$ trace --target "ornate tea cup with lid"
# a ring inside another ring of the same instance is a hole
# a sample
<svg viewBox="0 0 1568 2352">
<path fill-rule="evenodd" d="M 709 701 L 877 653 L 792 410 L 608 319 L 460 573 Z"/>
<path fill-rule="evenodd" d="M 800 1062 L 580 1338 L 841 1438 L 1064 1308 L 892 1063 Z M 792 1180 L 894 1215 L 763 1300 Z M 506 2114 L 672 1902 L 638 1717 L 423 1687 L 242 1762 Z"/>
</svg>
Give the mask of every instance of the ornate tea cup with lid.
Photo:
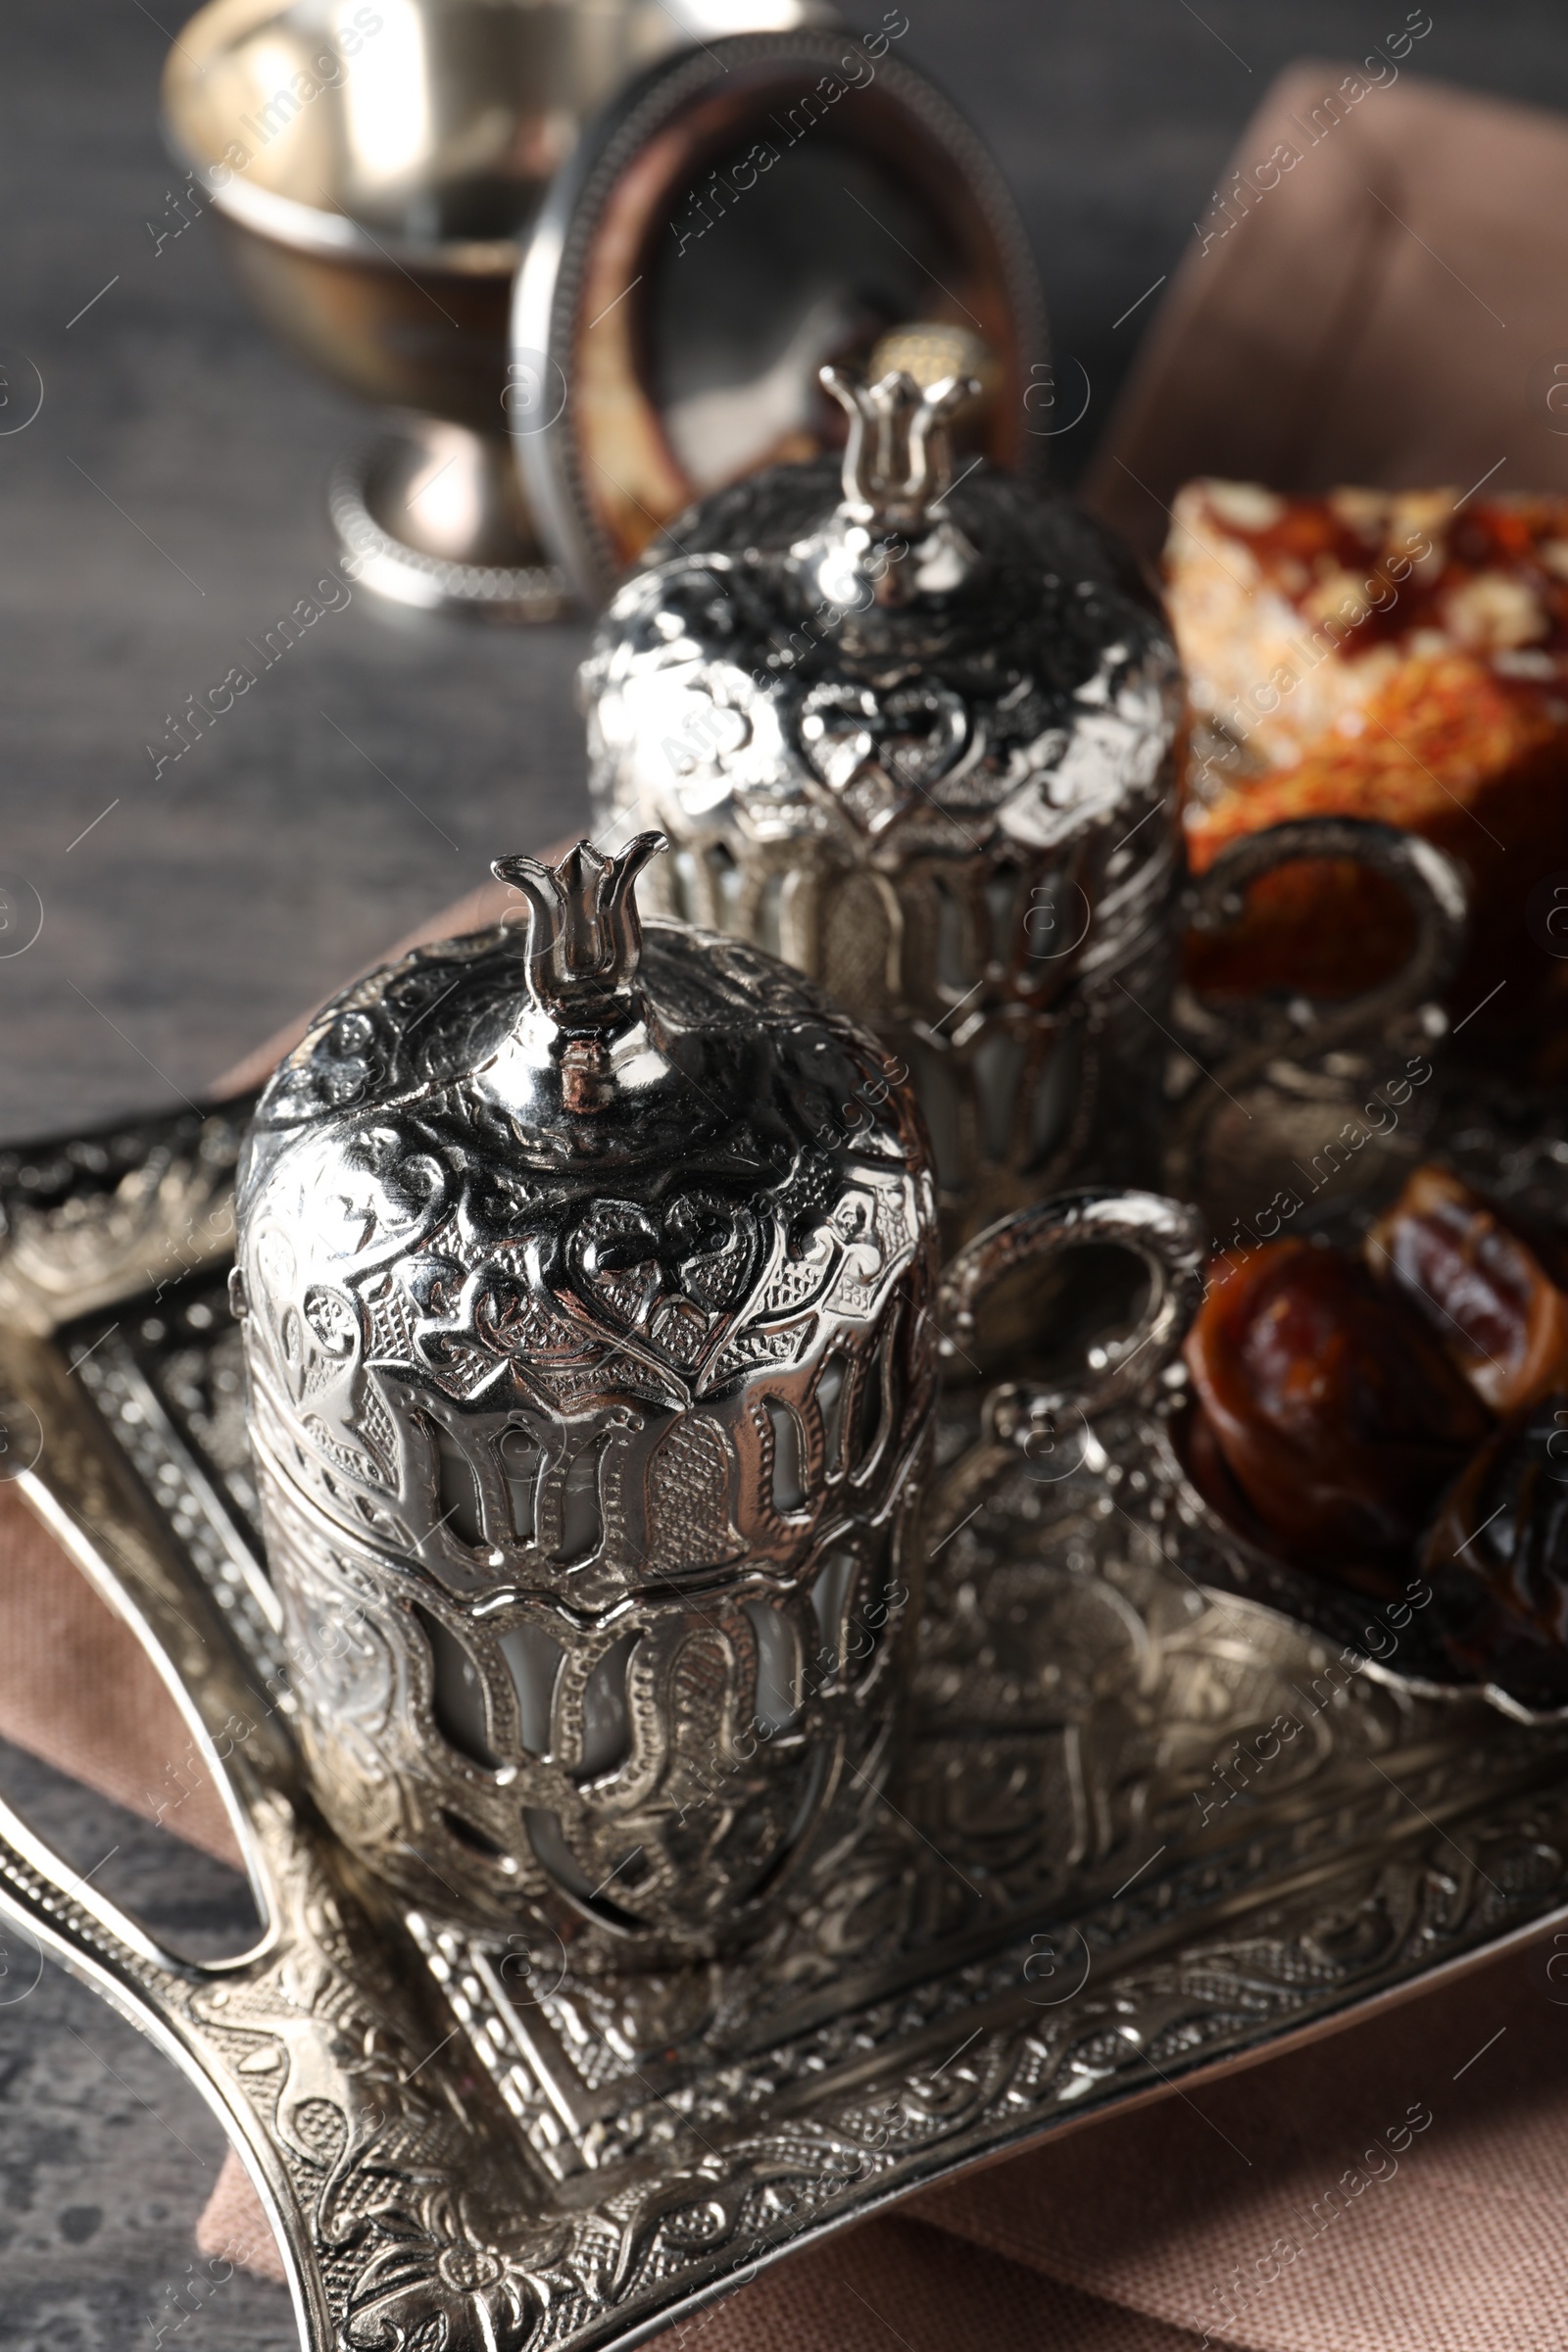
<svg viewBox="0 0 1568 2352">
<path fill-rule="evenodd" d="M 252 1426 L 273 1572 L 294 1634 L 340 1629 L 297 1696 L 318 1801 L 347 1843 L 405 1896 L 439 1916 L 554 1931 L 578 1967 L 623 1967 L 703 1954 L 761 1922 L 805 1857 L 874 1803 L 887 1754 L 933 1395 L 935 1211 L 926 1149 L 907 1090 L 887 1083 L 877 1048 L 807 981 L 747 945 L 638 917 L 631 885 L 658 840 L 643 836 L 615 858 L 581 844 L 556 868 L 506 858 L 522 919 L 415 952 L 331 1004 L 265 1091 L 242 1170 L 235 1296 L 243 1316 Z"/>
<path fill-rule="evenodd" d="M 1091 520 L 976 463 L 955 478 L 949 420 L 976 386 L 956 371 L 923 383 L 897 368 L 866 385 L 827 368 L 822 381 L 850 414 L 844 462 L 779 466 L 711 498 L 671 529 L 662 558 L 628 580 L 612 602 L 582 673 L 596 804 L 604 823 L 661 826 L 675 854 L 651 884 L 668 909 L 770 948 L 820 981 L 876 1033 L 910 1073 L 933 1140 L 946 1249 L 1060 1185 L 1154 1173 L 1172 903 L 1180 872 L 1177 786 L 1182 697 L 1177 660 L 1157 608 L 1131 564 Z"/>
</svg>

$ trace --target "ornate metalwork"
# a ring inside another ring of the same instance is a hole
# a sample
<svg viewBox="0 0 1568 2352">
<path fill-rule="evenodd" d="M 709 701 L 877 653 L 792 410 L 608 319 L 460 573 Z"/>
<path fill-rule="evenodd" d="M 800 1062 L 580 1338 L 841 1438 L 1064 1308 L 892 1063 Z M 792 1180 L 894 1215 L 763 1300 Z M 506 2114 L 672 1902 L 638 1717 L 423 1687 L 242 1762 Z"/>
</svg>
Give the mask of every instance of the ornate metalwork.
<svg viewBox="0 0 1568 2352">
<path fill-rule="evenodd" d="M 521 894 L 525 920 L 416 953 L 329 1004 L 262 1096 L 241 1187 L 236 1298 L 245 1319 L 252 1425 L 270 1557 L 291 1636 L 347 1635 L 297 1687 L 304 1738 L 327 1815 L 349 1844 L 428 1912 L 519 1925 L 546 1919 L 580 1966 L 646 1966 L 755 1931 L 810 1849 L 858 1821 L 884 1778 L 933 1390 L 934 1204 L 919 1125 L 873 1045 L 799 977 L 747 948 L 656 923 L 643 939 L 631 888 L 655 836 L 607 860 L 583 843 L 556 871 L 516 858 L 496 867 Z"/>
<path fill-rule="evenodd" d="M 0 1323 L 43 1334 L 92 1308 L 171 1285 L 200 1266 L 228 1261 L 233 1250 L 233 1177 L 254 1095 L 227 1104 L 125 1121 L 84 1137 L 0 1152 Z"/>
<path fill-rule="evenodd" d="M 6 1336 L 0 1372 L 39 1412 L 46 1444 L 29 1491 L 75 1554 L 175 1664 L 195 1736 L 238 1800 L 267 1927 L 254 1951 L 213 1966 L 180 1964 L 0 1813 L 0 1911 L 135 2015 L 205 2090 L 241 2148 L 280 2234 L 307 2352 L 395 2352 L 439 2339 L 449 2352 L 610 2352 L 784 2253 L 909 2189 L 1432 1974 L 1487 1955 L 1527 1925 L 1568 1915 L 1568 1742 L 1468 1703 L 1423 1698 L 1344 1662 L 1265 1609 L 1197 1589 L 1145 1506 L 1149 1417 L 1128 1356 L 1071 1466 L 1037 1445 L 975 1442 L 977 1394 L 949 1396 L 907 1748 L 852 1853 L 818 1857 L 788 1891 L 760 1947 L 613 1978 L 584 1976 L 540 1933 L 476 1933 L 399 1906 L 324 1834 L 307 1802 L 284 1721 L 174 1536 L 53 1345 Z M 165 1365 L 187 1353 L 192 1331 L 174 1312 L 159 1345 Z M 154 1389 L 198 1391 L 146 1354 Z M 218 1318 L 196 1344 L 224 1345 Z"/>
<path fill-rule="evenodd" d="M 256 1492 L 233 1385 L 240 1335 L 213 1265 L 172 1284 L 184 1217 L 170 1209 L 136 1298 L 112 1217 L 98 1261 L 62 1225 L 48 1340 L 0 1323 L 0 1390 L 36 1415 L 42 1447 L 24 1490 L 74 1556 L 138 1628 L 181 1694 L 193 1741 L 231 1795 L 267 1926 L 252 1952 L 207 1966 L 176 1960 L 0 1809 L 0 1913 L 128 2011 L 191 2074 L 240 2146 L 283 2244 L 306 2352 L 612 2352 L 800 2244 L 956 2170 L 1469 1963 L 1568 1913 L 1568 1731 L 1518 1721 L 1428 1674 L 1420 1618 L 1357 1610 L 1311 1630 L 1312 1595 L 1219 1528 L 1182 1476 L 1170 1348 L 1189 1301 L 1198 1230 L 1168 1203 L 1055 1203 L 951 1266 L 939 1316 L 957 1348 L 1021 1251 L 1113 1238 L 1150 1253 L 1157 1279 L 1130 1336 L 1100 1339 L 1089 1384 L 1023 1382 L 988 1397 L 951 1378 L 940 1412 L 906 1740 L 846 1841 L 804 1853 L 752 1944 L 606 1976 L 587 1947 L 531 1925 L 479 1928 L 400 1899 L 322 1829 L 293 1733 L 324 1647 L 286 1631 L 280 1679 L 261 1566 L 244 1607 L 224 1588 L 255 1544 Z M 1441 1124 L 1456 1166 L 1531 1213 L 1561 1218 L 1568 1139 L 1561 1102 L 1532 1102 L 1448 1078 Z M 313 1086 L 386 1124 L 467 1056 L 426 1059 L 435 1009 L 385 1058 L 356 1030 L 301 1056 L 299 1123 L 271 1131 L 275 1151 L 316 1132 Z M 24 1153 L 0 1180 L 58 1207 L 81 1153 L 69 1145 Z M 401 966 L 436 998 L 464 961 Z M 721 1784 L 692 1805 L 724 1808 Z"/>
<path fill-rule="evenodd" d="M 1181 697 L 1175 652 L 1134 571 L 1087 518 L 980 466 L 954 480 L 946 421 L 966 386 L 952 376 L 923 387 L 897 371 L 865 387 L 829 368 L 822 381 L 852 414 L 844 464 L 780 467 L 710 499 L 671 530 L 664 558 L 621 587 L 582 673 L 596 805 L 604 825 L 662 827 L 675 855 L 647 884 L 648 902 L 769 948 L 822 982 L 910 1070 L 932 1135 L 948 1249 L 1004 1213 L 1071 1183 L 1148 1181 L 1156 1171 L 1172 901 L 1178 877 L 1177 757 Z"/>
</svg>

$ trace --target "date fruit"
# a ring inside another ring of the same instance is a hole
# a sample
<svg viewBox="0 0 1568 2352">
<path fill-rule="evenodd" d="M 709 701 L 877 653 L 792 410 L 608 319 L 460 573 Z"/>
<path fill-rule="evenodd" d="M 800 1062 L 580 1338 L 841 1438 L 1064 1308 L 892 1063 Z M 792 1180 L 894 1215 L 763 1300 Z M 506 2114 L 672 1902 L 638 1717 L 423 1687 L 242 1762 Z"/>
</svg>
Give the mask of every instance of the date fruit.
<svg viewBox="0 0 1568 2352">
<path fill-rule="evenodd" d="M 1568 1298 L 1554 1280 L 1541 1248 L 1531 1243 L 1495 1206 L 1446 1169 L 1426 1164 L 1411 1176 L 1395 1205 L 1370 1231 L 1364 1248 L 1373 1272 L 1420 1312 L 1477 1394 L 1495 1414 L 1504 1415 L 1568 1380 Z"/>
<path fill-rule="evenodd" d="M 1442 1491 L 1492 1428 L 1491 1417 L 1426 1324 L 1398 1292 L 1383 1289 L 1357 1259 L 1304 1241 L 1288 1240 L 1222 1255 L 1210 1269 L 1210 1289 L 1187 1338 L 1186 1358 L 1204 1415 L 1229 1472 L 1284 1556 L 1334 1576 L 1408 1556 Z"/>
</svg>

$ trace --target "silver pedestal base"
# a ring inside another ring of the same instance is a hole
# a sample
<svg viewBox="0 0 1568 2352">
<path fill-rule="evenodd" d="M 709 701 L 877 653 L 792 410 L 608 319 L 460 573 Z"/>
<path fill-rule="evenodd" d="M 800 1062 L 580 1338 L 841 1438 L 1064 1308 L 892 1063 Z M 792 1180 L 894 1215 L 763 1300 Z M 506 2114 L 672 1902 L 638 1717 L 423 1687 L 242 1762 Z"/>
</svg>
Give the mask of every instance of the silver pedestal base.
<svg viewBox="0 0 1568 2352">
<path fill-rule="evenodd" d="M 411 418 L 405 425 L 341 461 L 331 476 L 327 503 L 341 557 L 366 588 L 403 607 L 514 624 L 555 620 L 573 611 L 575 600 L 564 570 L 545 561 L 530 528 L 506 441 L 431 418 Z"/>
</svg>

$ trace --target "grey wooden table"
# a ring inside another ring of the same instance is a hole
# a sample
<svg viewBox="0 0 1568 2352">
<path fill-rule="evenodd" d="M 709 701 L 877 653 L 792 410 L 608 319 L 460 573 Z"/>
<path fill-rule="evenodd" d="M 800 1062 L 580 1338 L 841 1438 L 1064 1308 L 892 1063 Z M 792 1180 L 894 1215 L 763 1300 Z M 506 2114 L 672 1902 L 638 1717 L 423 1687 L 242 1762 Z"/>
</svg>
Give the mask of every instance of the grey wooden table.
<svg viewBox="0 0 1568 2352">
<path fill-rule="evenodd" d="M 26 954 L 0 959 L 0 1141 L 37 1136 L 196 1094 L 223 1064 L 437 904 L 482 878 L 490 856 L 564 832 L 584 812 L 580 733 L 570 691 L 581 628 L 504 632 L 397 622 L 360 594 L 322 619 L 188 756 L 154 772 L 168 718 L 319 580 L 332 552 L 321 510 L 327 467 L 364 419 L 272 348 L 227 286 L 211 220 L 154 247 L 172 176 L 157 142 L 154 94 L 167 38 L 144 0 L 8 0 L 0 24 L 0 869 L 38 894 L 44 928 Z M 1094 387 L 1090 414 L 1058 447 L 1066 475 L 1081 465 L 1158 295 L 1123 316 L 1175 263 L 1246 118 L 1279 66 L 1302 53 L 1354 58 L 1404 21 L 1405 7 L 1339 0 L 908 0 L 909 53 L 946 82 L 990 139 L 1020 197 L 1042 263 L 1058 350 L 1082 360 Z M 264 2352 L 294 2342 L 283 2292 L 237 2275 L 197 2294 L 191 2230 L 223 2152 L 207 2112 L 150 2047 L 74 1984 L 8 1962 L 0 1972 L 0 2344 L 51 2352 L 122 2352 L 155 2342 Z M 156 1885 L 163 1914 L 192 1932 L 220 1925 L 237 1893 L 229 1875 L 3 1745 L 0 1782 L 82 1870 L 113 1845 Z M 1568 36 L 1557 0 L 1434 0 L 1422 73 L 1568 109 Z M 43 408 L 23 431 L 4 430 L 30 406 L 28 365 L 42 376 Z"/>
</svg>

